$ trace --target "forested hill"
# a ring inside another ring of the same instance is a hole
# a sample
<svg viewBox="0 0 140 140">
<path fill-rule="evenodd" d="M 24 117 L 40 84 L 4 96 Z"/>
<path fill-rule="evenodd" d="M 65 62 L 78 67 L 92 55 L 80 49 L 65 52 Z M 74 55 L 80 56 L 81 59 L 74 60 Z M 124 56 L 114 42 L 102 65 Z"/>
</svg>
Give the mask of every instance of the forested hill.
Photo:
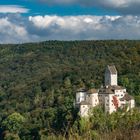
<svg viewBox="0 0 140 140">
<path fill-rule="evenodd" d="M 104 78 L 104 71 L 106 66 L 110 64 L 114 64 L 118 70 L 119 76 L 119 83 L 127 88 L 129 93 L 135 96 L 137 100 L 137 104 L 140 104 L 140 60 L 140 41 L 129 41 L 126 40 L 122 41 L 66 41 L 68 42 L 60 41 L 49 41 L 38 43 L 19 44 L 13 45 L 0 45 L 0 123 L 9 115 L 14 112 L 20 112 L 23 116 L 27 116 L 28 120 L 28 127 L 27 125 L 23 128 L 27 131 L 22 132 L 22 134 L 26 133 L 29 138 L 31 133 L 33 135 L 37 135 L 37 132 L 47 127 L 53 129 L 53 131 L 61 131 L 68 122 L 68 120 L 74 121 L 73 116 L 75 112 L 73 106 L 73 102 L 76 89 L 82 87 L 91 88 L 89 87 L 94 87 L 98 88 L 103 84 Z"/>
</svg>

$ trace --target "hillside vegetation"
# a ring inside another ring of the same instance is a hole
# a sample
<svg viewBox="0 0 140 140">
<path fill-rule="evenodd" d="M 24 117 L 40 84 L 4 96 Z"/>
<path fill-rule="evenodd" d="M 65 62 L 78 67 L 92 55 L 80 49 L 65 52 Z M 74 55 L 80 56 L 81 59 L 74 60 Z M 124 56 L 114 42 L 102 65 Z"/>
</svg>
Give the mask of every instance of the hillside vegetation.
<svg viewBox="0 0 140 140">
<path fill-rule="evenodd" d="M 96 115 L 91 117 L 88 123 L 84 120 L 80 119 L 73 105 L 76 90 L 81 87 L 92 88 L 92 87 L 99 88 L 104 82 L 104 71 L 107 65 L 114 64 L 118 70 L 119 78 L 119 84 L 126 87 L 129 93 L 135 97 L 137 106 L 138 108 L 140 104 L 140 41 L 131 41 L 123 40 L 121 41 L 73 41 L 69 42 L 59 41 L 50 41 L 38 43 L 34 43 L 10 45 L 0 45 L 0 124 L 1 128 L 0 131 L 1 139 L 16 139 L 29 140 L 36 139 L 34 140 L 57 139 L 89 139 L 91 138 L 96 139 L 103 139 L 101 138 L 111 139 L 115 137 L 119 139 L 125 139 L 125 136 L 129 135 L 131 139 L 138 137 L 139 132 L 140 112 L 136 109 L 133 113 L 129 112 L 121 118 L 119 118 L 121 111 L 112 115 L 104 114 L 100 108 L 94 109 Z M 13 126 L 12 120 L 17 122 L 17 126 Z M 128 134 L 124 133 L 126 129 Z"/>
</svg>

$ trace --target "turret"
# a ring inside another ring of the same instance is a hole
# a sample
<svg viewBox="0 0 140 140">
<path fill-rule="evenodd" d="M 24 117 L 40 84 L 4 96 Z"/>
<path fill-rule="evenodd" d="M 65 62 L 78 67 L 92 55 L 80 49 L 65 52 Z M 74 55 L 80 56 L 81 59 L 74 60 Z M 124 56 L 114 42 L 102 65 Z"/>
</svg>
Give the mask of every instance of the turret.
<svg viewBox="0 0 140 140">
<path fill-rule="evenodd" d="M 80 104 L 81 102 L 86 100 L 86 90 L 84 89 L 79 89 L 76 94 L 76 105 Z"/>
</svg>

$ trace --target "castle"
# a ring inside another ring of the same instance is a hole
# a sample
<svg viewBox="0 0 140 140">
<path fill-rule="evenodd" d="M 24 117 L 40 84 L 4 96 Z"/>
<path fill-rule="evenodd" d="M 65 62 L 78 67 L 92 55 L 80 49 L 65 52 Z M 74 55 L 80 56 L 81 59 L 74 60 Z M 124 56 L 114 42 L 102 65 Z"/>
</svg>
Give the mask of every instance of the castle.
<svg viewBox="0 0 140 140">
<path fill-rule="evenodd" d="M 107 66 L 106 70 L 105 71 L 105 79 L 104 86 L 103 86 L 99 89 L 93 89 L 87 90 L 83 89 L 79 89 L 76 94 L 76 105 L 79 109 L 79 112 L 81 117 L 85 117 L 89 115 L 89 110 L 94 107 L 100 105 L 104 107 L 105 112 L 110 114 L 113 112 L 118 110 L 118 108 L 123 108 L 126 106 L 128 110 L 135 107 L 135 101 L 133 97 L 129 95 L 126 91 L 126 88 L 118 85 L 117 81 L 117 77 L 118 77 L 116 68 L 113 64 L 112 66 Z"/>
</svg>

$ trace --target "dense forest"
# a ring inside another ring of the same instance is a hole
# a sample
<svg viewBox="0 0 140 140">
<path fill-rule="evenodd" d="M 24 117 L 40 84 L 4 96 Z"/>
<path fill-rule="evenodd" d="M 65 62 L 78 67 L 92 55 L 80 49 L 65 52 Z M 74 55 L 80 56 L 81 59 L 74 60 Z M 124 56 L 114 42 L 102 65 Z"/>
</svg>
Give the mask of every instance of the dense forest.
<svg viewBox="0 0 140 140">
<path fill-rule="evenodd" d="M 140 113 L 139 109 L 140 103 L 140 41 L 135 41 L 121 40 L 119 41 L 112 40 L 108 41 L 49 41 L 37 43 L 15 44 L 0 45 L 0 139 L 9 140 L 63 140 L 67 139 L 72 140 L 79 140 L 103 139 L 107 140 L 118 139 L 133 139 L 137 140 L 140 136 Z M 106 66 L 114 63 L 119 73 L 119 84 L 126 87 L 128 92 L 135 97 L 137 107 L 132 111 L 126 112 L 124 115 L 121 110 L 110 115 L 103 112 L 102 108 L 98 107 L 93 110 L 93 115 L 88 119 L 80 118 L 77 110 L 74 106 L 75 93 L 78 88 L 99 88 L 104 82 L 104 71 Z"/>
</svg>

